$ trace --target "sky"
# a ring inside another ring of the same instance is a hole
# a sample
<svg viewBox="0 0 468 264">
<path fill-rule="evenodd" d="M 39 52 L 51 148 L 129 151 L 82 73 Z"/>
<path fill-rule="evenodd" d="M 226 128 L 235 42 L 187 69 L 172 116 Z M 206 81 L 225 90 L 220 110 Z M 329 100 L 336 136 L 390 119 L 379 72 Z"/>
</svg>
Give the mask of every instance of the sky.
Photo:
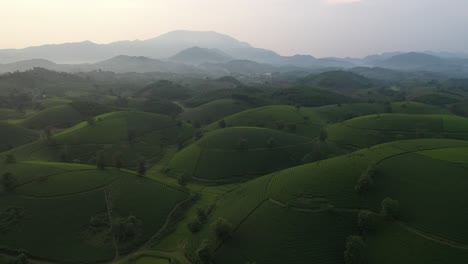
<svg viewBox="0 0 468 264">
<path fill-rule="evenodd" d="M 308 54 L 320 57 L 336 56 L 341 57 L 360 57 L 372 54 L 393 51 L 421 51 L 430 50 L 468 53 L 468 0 L 0 0 L 0 49 L 9 48 L 20 48 L 45 44 L 55 44 L 88 40 L 98 43 L 107 43 L 120 40 L 148 39 L 173 30 L 182 30 L 214 31 L 226 34 L 257 47 L 271 49 L 283 55 Z"/>
</svg>

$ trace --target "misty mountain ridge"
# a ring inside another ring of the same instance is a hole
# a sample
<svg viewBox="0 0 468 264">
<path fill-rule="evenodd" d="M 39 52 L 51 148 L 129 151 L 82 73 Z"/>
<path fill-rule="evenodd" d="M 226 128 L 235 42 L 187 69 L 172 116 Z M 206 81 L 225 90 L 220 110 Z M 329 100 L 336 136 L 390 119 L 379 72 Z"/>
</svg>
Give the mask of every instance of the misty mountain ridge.
<svg viewBox="0 0 468 264">
<path fill-rule="evenodd" d="M 254 47 L 247 43 L 239 41 L 227 35 L 209 31 L 185 31 L 181 30 L 170 32 L 148 40 L 119 41 L 108 44 L 98 44 L 88 41 L 72 43 L 46 45 L 21 49 L 0 50 L 0 72 L 22 71 L 38 67 L 57 71 L 74 72 L 86 72 L 100 69 L 117 73 L 130 72 L 155 72 L 185 74 L 201 74 L 216 75 L 236 73 L 243 74 L 262 74 L 274 72 L 309 71 L 315 71 L 323 69 L 351 69 L 357 67 L 375 67 L 400 71 L 423 71 L 439 73 L 453 77 L 464 77 L 468 72 L 468 59 L 461 54 L 444 52 L 392 52 L 368 56 L 362 59 L 354 58 L 319 58 L 309 55 L 282 56 L 273 51 Z"/>
<path fill-rule="evenodd" d="M 217 49 L 212 49 L 202 48 L 195 46 L 197 47 L 192 47 L 184 50 L 169 58 L 170 61 L 178 62 L 188 64 L 192 64 L 197 65 L 205 63 L 221 63 L 230 61 L 235 59 L 223 52 Z"/>
</svg>

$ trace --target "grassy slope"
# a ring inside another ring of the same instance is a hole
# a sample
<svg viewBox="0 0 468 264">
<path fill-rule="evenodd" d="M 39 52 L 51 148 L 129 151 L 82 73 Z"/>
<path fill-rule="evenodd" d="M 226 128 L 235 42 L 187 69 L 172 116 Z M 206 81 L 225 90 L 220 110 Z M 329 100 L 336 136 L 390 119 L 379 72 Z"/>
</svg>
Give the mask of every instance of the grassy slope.
<svg viewBox="0 0 468 264">
<path fill-rule="evenodd" d="M 8 230 L 0 239 L 1 245 L 14 249 L 25 249 L 32 255 L 54 260 L 62 263 L 94 262 L 100 260 L 111 259 L 114 255 L 113 245 L 108 242 L 99 242 L 90 238 L 86 231 L 86 225 L 91 217 L 106 211 L 104 195 L 104 187 L 111 193 L 115 214 L 126 216 L 132 214 L 143 221 L 143 234 L 139 239 L 140 243 L 146 240 L 163 226 L 167 215 L 177 203 L 187 197 L 186 193 L 151 180 L 113 169 L 101 170 L 96 170 L 95 167 L 82 165 L 39 162 L 3 165 L 0 169 L 1 173 L 9 171 L 19 179 L 17 187 L 11 193 L 3 194 L 0 204 L 0 210 L 10 206 L 18 206 L 24 208 L 26 216 Z"/>
<path fill-rule="evenodd" d="M 317 136 L 321 128 L 327 124 L 338 122 L 360 116 L 372 114 L 382 113 L 389 110 L 387 105 L 379 104 L 357 103 L 353 104 L 331 105 L 319 107 L 302 107 L 298 109 L 292 106 L 280 105 L 269 106 L 246 110 L 241 112 L 224 118 L 225 122 L 228 127 L 241 126 L 246 126 L 263 127 L 282 130 L 304 136 L 311 137 Z M 448 110 L 439 107 L 413 102 L 399 102 L 391 104 L 391 110 L 395 113 L 422 114 L 448 114 Z M 217 122 L 208 126 L 206 129 L 211 130 L 218 128 Z M 293 124 L 297 127 L 293 130 L 289 129 L 288 126 Z"/>
<path fill-rule="evenodd" d="M 312 150 L 312 142 L 307 138 L 301 137 L 264 128 L 255 128 L 237 127 L 217 130 L 206 134 L 202 139 L 177 153 L 171 161 L 169 167 L 177 172 L 187 173 L 196 178 L 214 180 L 218 180 L 265 174 L 281 169 L 300 164 L 300 159 Z M 239 142 L 243 139 L 247 139 L 247 150 L 239 150 Z M 275 140 L 274 146 L 268 146 L 268 141 L 271 137 Z"/>
<path fill-rule="evenodd" d="M 44 128 L 48 126 L 59 127 L 69 127 L 83 120 L 85 118 L 78 111 L 69 104 L 62 104 L 64 105 L 59 105 L 48 108 L 33 115 L 23 121 L 22 125 L 26 127 L 35 129 Z"/>
<path fill-rule="evenodd" d="M 249 108 L 248 104 L 243 102 L 230 99 L 220 99 L 202 105 L 194 108 L 187 108 L 183 114 L 182 112 L 181 118 L 186 121 L 190 120 L 192 123 L 197 122 L 201 124 L 208 124 L 220 119 L 226 116 L 245 110 Z"/>
<path fill-rule="evenodd" d="M 38 138 L 38 134 L 35 132 L 16 125 L 10 124 L 4 122 L 0 122 L 0 152 L 7 150 L 10 148 L 25 144 L 34 140 Z"/>
<path fill-rule="evenodd" d="M 350 146 L 359 148 L 372 146 L 377 144 L 395 140 L 409 139 L 431 137 L 443 137 L 457 139 L 464 139 L 468 138 L 468 119 L 460 117 L 448 115 L 417 115 L 395 114 L 381 114 L 375 115 L 359 117 L 340 123 L 332 125 L 328 128 L 329 139 L 342 146 Z"/>
<path fill-rule="evenodd" d="M 311 257 L 319 263 L 335 263 L 341 259 L 345 237 L 354 233 L 354 218 L 340 208 L 364 208 L 379 212 L 381 200 L 388 196 L 400 201 L 402 214 L 401 218 L 407 225 L 420 229 L 435 236 L 468 242 L 468 233 L 456 229 L 468 220 L 465 202 L 468 196 L 462 189 L 468 182 L 466 166 L 441 160 L 432 160 L 426 152 L 419 153 L 425 149 L 440 149 L 432 151 L 448 151 L 458 159 L 467 152 L 461 152 L 455 155 L 453 150 L 462 147 L 468 149 L 468 143 L 462 141 L 442 140 L 416 140 L 398 142 L 381 145 L 345 156 L 335 158 L 289 169 L 259 178 L 228 194 L 218 203 L 212 219 L 223 217 L 232 222 L 237 229 L 232 239 L 228 240 L 219 250 L 217 256 L 217 263 L 242 263 L 248 260 L 260 263 L 304 263 L 305 258 L 309 261 Z M 418 247 L 416 252 L 428 252 L 427 250 L 440 250 L 432 253 L 436 262 L 425 262 L 425 256 L 418 257 L 400 247 L 400 263 L 435 263 L 446 254 L 458 264 L 466 260 L 466 254 L 444 247 L 415 242 Z M 379 169 L 374 185 L 369 193 L 362 196 L 357 195 L 353 189 L 358 178 L 368 165 L 380 161 Z M 380 242 L 369 246 L 382 247 L 386 239 L 396 247 L 399 234 L 376 233 Z M 208 231 L 203 231 L 192 240 L 194 248 L 202 237 L 210 236 Z M 385 255 L 373 255 L 371 263 L 381 263 L 385 259 Z M 304 229 L 304 224 L 316 219 L 322 219 L 316 224 Z M 440 200 L 442 196 L 452 202 L 450 206 Z M 336 209 L 332 212 L 322 211 L 332 205 Z M 279 230 L 280 237 L 272 236 L 272 230 Z M 440 182 L 441 170 L 445 171 L 446 178 Z M 330 243 L 322 243 L 330 237 L 334 237 Z M 419 168 L 418 172 L 412 172 L 411 167 Z M 290 247 L 286 245 L 300 245 L 297 247 Z M 307 235 L 295 235 L 296 232 Z M 304 246 L 304 250 L 295 250 Z M 232 252 L 241 252 L 237 256 Z"/>
<path fill-rule="evenodd" d="M 172 144 L 185 140 L 191 136 L 191 128 L 185 124 L 178 125 L 177 122 L 165 116 L 148 113 L 130 111 L 132 112 L 113 112 L 96 117 L 93 125 L 83 122 L 78 124 L 73 127 L 53 136 L 53 144 L 42 141 L 19 147 L 13 151 L 19 160 L 29 160 L 61 161 L 65 157 L 67 161 L 71 161 L 78 160 L 82 163 L 96 163 L 96 153 L 102 151 L 106 164 L 114 164 L 113 156 L 120 154 L 125 167 L 134 167 L 139 159 L 143 158 L 150 162 L 156 161 L 162 154 L 166 146 Z M 134 139 L 129 143 L 129 133 L 134 134 Z"/>
</svg>

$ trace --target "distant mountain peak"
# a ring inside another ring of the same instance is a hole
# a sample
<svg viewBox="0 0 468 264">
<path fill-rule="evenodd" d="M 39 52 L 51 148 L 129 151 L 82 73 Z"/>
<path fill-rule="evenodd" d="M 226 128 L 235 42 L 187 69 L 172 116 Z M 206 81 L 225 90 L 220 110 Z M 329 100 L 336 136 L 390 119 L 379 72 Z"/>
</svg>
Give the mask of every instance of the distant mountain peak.
<svg viewBox="0 0 468 264">
<path fill-rule="evenodd" d="M 188 64 L 197 64 L 195 65 L 206 63 L 220 63 L 229 61 L 234 59 L 232 57 L 223 52 L 218 49 L 212 49 L 197 47 L 199 46 L 195 46 L 190 48 L 183 50 L 170 58 L 170 60 Z"/>
</svg>

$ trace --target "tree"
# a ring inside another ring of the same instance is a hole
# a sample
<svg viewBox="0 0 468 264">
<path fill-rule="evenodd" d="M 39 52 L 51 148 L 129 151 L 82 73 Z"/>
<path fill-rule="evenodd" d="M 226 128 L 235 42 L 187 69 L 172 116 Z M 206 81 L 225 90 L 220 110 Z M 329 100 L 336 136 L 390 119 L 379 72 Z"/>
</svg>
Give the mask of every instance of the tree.
<svg viewBox="0 0 468 264">
<path fill-rule="evenodd" d="M 328 138 L 328 132 L 324 129 L 323 128 L 320 130 L 319 139 L 322 141 L 326 141 Z"/>
<path fill-rule="evenodd" d="M 144 160 L 140 160 L 138 163 L 138 174 L 142 176 L 144 176 L 146 173 L 146 162 Z"/>
<path fill-rule="evenodd" d="M 346 239 L 346 244 L 344 254 L 344 262 L 347 264 L 361 264 L 365 263 L 365 244 L 363 240 L 360 236 L 354 235 L 350 236 Z"/>
<path fill-rule="evenodd" d="M 48 127 L 44 128 L 44 135 L 47 141 L 50 141 L 52 137 L 52 127 L 50 126 L 46 126 Z"/>
<path fill-rule="evenodd" d="M 2 182 L 3 188 L 7 191 L 11 191 L 14 187 L 16 183 L 16 179 L 14 177 L 10 172 L 5 172 L 2 176 Z"/>
<path fill-rule="evenodd" d="M 288 126 L 287 126 L 289 131 L 293 133 L 295 133 L 297 128 L 297 125 L 295 124 L 288 124 Z"/>
<path fill-rule="evenodd" d="M 190 176 L 188 173 L 184 173 L 180 175 L 179 175 L 178 179 L 177 177 L 178 183 L 181 186 L 186 186 L 191 177 Z"/>
<path fill-rule="evenodd" d="M 87 117 L 87 122 L 90 126 L 94 126 L 95 124 L 95 119 L 93 117 L 89 117 L 88 119 Z"/>
<path fill-rule="evenodd" d="M 202 138 L 203 136 L 203 135 L 202 131 L 198 130 L 196 130 L 195 133 L 195 138 L 198 140 Z"/>
<path fill-rule="evenodd" d="M 218 126 L 221 128 L 225 128 L 226 127 L 226 123 L 224 119 L 223 119 L 218 122 Z"/>
<path fill-rule="evenodd" d="M 376 219 L 373 213 L 369 211 L 363 210 L 359 212 L 358 217 L 358 227 L 361 233 L 361 234 L 365 234 L 375 229 L 376 221 Z"/>
<path fill-rule="evenodd" d="M 212 225 L 213 231 L 217 238 L 221 241 L 223 241 L 227 239 L 231 236 L 233 229 L 232 224 L 227 221 L 227 220 L 222 218 L 218 218 Z"/>
<path fill-rule="evenodd" d="M 203 240 L 196 252 L 198 258 L 201 262 L 202 263 L 207 264 L 212 263 L 213 258 L 214 248 L 212 241 L 206 239 L 204 240 Z"/>
<path fill-rule="evenodd" d="M 7 163 L 16 163 L 16 156 L 15 158 L 14 154 L 10 153 L 8 154 L 6 154 L 5 161 Z"/>
<path fill-rule="evenodd" d="M 202 222 L 201 224 L 198 220 L 195 220 L 187 224 L 188 229 L 193 233 L 196 233 L 201 230 L 202 226 Z"/>
<path fill-rule="evenodd" d="M 114 165 L 117 169 L 121 169 L 123 166 L 122 155 L 123 154 L 119 152 L 115 154 L 114 155 L 113 157 Z"/>
<path fill-rule="evenodd" d="M 201 208 L 197 208 L 197 218 L 200 223 L 205 223 L 207 219 L 207 214 L 205 210 Z"/>
<path fill-rule="evenodd" d="M 385 198 L 382 202 L 382 204 L 381 215 L 391 220 L 397 219 L 399 216 L 399 202 L 390 198 Z"/>
<path fill-rule="evenodd" d="M 376 165 L 372 164 L 367 167 L 367 168 L 361 175 L 356 184 L 355 187 L 356 192 L 360 194 L 367 192 L 371 187 L 372 186 L 374 177 L 377 172 Z"/>
<path fill-rule="evenodd" d="M 243 138 L 239 140 L 238 145 L 238 150 L 244 151 L 248 150 L 248 143 L 247 139 Z"/>
<path fill-rule="evenodd" d="M 267 142 L 267 144 L 268 148 L 272 148 L 276 146 L 276 139 L 274 137 L 270 137 Z"/>
<path fill-rule="evenodd" d="M 134 138 L 135 140 L 136 135 L 136 131 L 133 129 L 129 129 L 127 132 L 127 136 L 128 140 L 130 143 L 133 142 Z"/>
<path fill-rule="evenodd" d="M 96 162 L 97 168 L 101 170 L 105 169 L 106 165 L 104 154 L 103 155 L 102 151 L 98 153 L 97 156 Z"/>
<path fill-rule="evenodd" d="M 28 258 L 26 254 L 22 252 L 23 253 L 21 253 L 16 257 L 12 263 L 15 264 L 28 264 L 29 262 Z"/>
</svg>

